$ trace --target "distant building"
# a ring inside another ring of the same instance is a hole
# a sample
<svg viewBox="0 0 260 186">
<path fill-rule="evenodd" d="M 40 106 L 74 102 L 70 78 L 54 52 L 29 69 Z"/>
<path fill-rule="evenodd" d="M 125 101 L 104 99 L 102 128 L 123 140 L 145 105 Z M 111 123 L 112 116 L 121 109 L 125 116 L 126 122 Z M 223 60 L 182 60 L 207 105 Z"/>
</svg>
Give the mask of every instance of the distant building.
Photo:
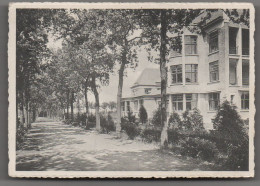
<svg viewBox="0 0 260 186">
<path fill-rule="evenodd" d="M 213 14 L 204 27 L 205 34 L 199 35 L 191 32 L 187 29 L 183 29 L 183 34 L 177 37 L 181 46 L 171 51 L 169 58 L 169 63 L 167 63 L 168 73 L 167 91 L 168 97 L 168 115 L 174 111 L 181 114 L 186 110 L 192 109 L 196 107 L 200 110 L 204 118 L 205 128 L 212 129 L 212 119 L 215 115 L 218 107 L 222 101 L 227 100 L 237 106 L 240 115 L 244 119 L 249 118 L 249 28 L 244 24 L 233 23 L 223 11 L 218 11 Z M 159 69 L 145 69 L 137 81 L 131 88 L 133 92 L 132 97 L 124 98 L 122 104 L 124 114 L 129 111 L 138 112 L 139 106 L 143 104 L 148 112 L 148 116 L 151 117 L 153 110 L 156 110 L 160 104 L 160 82 Z M 199 16 L 193 23 L 200 19 Z"/>
<path fill-rule="evenodd" d="M 138 78 L 137 80 L 131 88 L 131 97 L 126 97 L 122 99 L 121 108 L 122 106 L 122 115 L 126 117 L 127 113 L 131 111 L 134 115 L 138 116 L 140 106 L 143 105 L 147 111 L 148 115 L 148 117 L 152 117 L 152 113 L 157 109 L 160 104 L 161 101 L 160 96 L 161 91 L 160 90 L 160 71 L 157 69 L 146 68 L 141 74 Z"/>
</svg>

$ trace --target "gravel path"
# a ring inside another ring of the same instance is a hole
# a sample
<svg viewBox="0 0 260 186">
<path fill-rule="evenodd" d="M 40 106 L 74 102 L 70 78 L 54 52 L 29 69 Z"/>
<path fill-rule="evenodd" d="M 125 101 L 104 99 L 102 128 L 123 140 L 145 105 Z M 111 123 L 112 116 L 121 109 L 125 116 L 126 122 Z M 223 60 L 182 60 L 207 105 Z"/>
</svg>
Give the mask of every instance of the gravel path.
<svg viewBox="0 0 260 186">
<path fill-rule="evenodd" d="M 93 171 L 97 170 L 104 171 L 177 171 L 212 170 L 212 166 L 204 162 L 204 163 L 197 160 L 190 160 L 183 157 L 161 152 L 155 144 L 148 144 L 138 141 L 120 139 L 116 139 L 113 135 L 103 134 L 99 134 L 94 131 L 86 130 L 61 123 L 62 122 L 40 121 L 42 122 L 33 123 L 32 126 L 21 149 L 17 151 L 16 162 L 16 169 L 20 171 Z"/>
</svg>

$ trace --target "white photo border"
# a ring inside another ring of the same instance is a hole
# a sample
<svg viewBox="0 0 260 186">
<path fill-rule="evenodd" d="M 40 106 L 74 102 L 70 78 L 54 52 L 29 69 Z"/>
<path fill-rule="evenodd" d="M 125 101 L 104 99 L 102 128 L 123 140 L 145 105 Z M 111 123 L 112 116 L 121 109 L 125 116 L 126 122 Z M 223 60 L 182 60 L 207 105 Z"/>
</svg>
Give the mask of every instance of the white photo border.
<svg viewBox="0 0 260 186">
<path fill-rule="evenodd" d="M 255 152 L 254 154 L 255 118 L 255 111 L 256 111 L 254 102 L 255 100 L 255 69 L 254 52 L 255 44 L 254 40 L 255 24 L 255 10 L 253 4 L 249 3 L 150 3 L 88 3 L 78 3 L 74 2 L 66 3 L 51 3 L 48 2 L 44 3 L 9 3 L 9 33 L 8 50 L 9 86 L 8 90 L 9 94 L 8 101 L 9 101 L 8 116 L 8 125 L 9 167 L 8 171 L 10 177 L 22 177 L 31 178 L 35 177 L 40 178 L 227 178 L 254 177 L 254 171 L 255 165 L 254 160 Z M 16 117 L 14 117 L 16 112 L 16 9 L 23 9 L 21 8 L 28 9 L 75 9 L 172 9 L 250 9 L 250 73 L 250 80 L 249 89 L 250 95 L 249 132 L 249 171 L 16 171 Z"/>
</svg>

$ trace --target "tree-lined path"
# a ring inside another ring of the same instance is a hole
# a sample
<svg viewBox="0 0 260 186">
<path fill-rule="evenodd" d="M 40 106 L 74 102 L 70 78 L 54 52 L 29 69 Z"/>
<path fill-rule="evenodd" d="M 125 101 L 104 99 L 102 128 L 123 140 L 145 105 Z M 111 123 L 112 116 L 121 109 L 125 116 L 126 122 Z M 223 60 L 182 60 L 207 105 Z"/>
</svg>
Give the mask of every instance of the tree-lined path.
<svg viewBox="0 0 260 186">
<path fill-rule="evenodd" d="M 212 165 L 202 164 L 198 161 L 185 159 L 171 154 L 160 152 L 155 144 L 146 144 L 142 142 L 115 138 L 116 135 L 99 134 L 94 131 L 87 130 L 69 125 L 40 118 L 32 126 L 21 149 L 17 151 L 17 171 L 46 171 L 50 170 L 63 171 L 92 171 L 97 170 L 108 171 L 130 171 L 137 170 L 135 171 L 178 170 L 186 171 L 197 170 L 212 170 Z"/>
</svg>

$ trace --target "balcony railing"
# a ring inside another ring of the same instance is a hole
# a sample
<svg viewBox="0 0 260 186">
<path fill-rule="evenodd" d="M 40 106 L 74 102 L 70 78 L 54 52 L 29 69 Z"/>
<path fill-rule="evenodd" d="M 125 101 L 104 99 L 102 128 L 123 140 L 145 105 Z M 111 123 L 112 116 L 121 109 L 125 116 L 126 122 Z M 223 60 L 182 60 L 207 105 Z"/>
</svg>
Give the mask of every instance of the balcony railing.
<svg viewBox="0 0 260 186">
<path fill-rule="evenodd" d="M 238 47 L 229 47 L 229 54 L 238 54 Z"/>
<path fill-rule="evenodd" d="M 243 47 L 242 50 L 242 55 L 249 55 L 249 48 L 247 48 Z"/>
</svg>

